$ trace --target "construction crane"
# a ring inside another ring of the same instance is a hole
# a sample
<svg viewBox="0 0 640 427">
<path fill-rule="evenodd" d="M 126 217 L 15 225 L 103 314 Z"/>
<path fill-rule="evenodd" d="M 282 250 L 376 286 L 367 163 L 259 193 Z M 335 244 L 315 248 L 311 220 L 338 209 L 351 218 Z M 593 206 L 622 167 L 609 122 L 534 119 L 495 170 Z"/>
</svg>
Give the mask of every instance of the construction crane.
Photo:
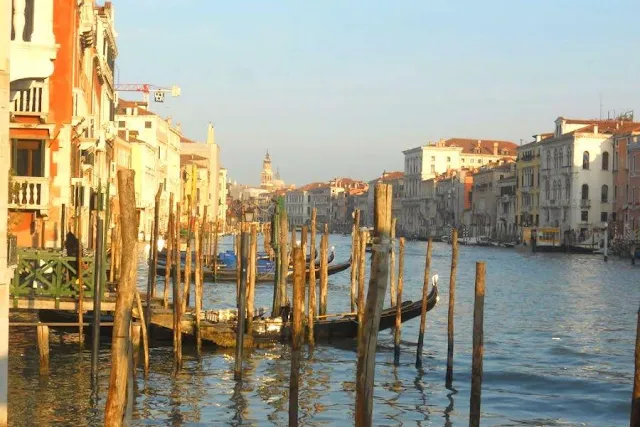
<svg viewBox="0 0 640 427">
<path fill-rule="evenodd" d="M 173 98 L 181 95 L 181 88 L 175 85 L 170 88 L 160 87 L 148 84 L 115 84 L 115 91 L 139 92 L 143 92 L 143 101 L 148 104 L 150 93 L 153 93 L 155 103 L 156 102 L 164 102 L 165 94 L 169 92 Z"/>
</svg>

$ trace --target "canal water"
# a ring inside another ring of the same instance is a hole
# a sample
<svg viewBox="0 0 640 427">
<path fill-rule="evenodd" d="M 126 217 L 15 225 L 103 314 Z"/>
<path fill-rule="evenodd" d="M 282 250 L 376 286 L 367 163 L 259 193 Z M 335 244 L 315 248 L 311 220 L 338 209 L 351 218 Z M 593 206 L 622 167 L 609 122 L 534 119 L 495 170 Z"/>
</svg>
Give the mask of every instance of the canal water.
<svg viewBox="0 0 640 427">
<path fill-rule="evenodd" d="M 482 426 L 546 425 L 551 426 L 628 426 L 632 386 L 635 335 L 640 289 L 640 267 L 614 258 L 604 264 L 601 256 L 521 253 L 512 249 L 460 247 L 455 323 L 454 390 L 445 388 L 447 310 L 451 247 L 443 243 L 434 243 L 432 273 L 439 274 L 440 302 L 427 316 L 425 371 L 414 368 L 419 319 L 403 324 L 401 365 L 393 367 L 393 340 L 389 331 L 380 332 L 375 381 L 374 425 L 468 426 L 475 261 L 487 261 L 485 320 L 484 379 L 482 390 Z M 151 372 L 147 381 L 138 374 L 132 425 L 287 425 L 289 363 L 289 347 L 278 345 L 271 348 L 254 350 L 246 355 L 244 382 L 233 381 L 233 352 L 208 350 L 199 362 L 192 351 L 185 351 L 183 371 L 176 377 L 172 376 L 172 348 L 151 349 Z M 52 334 L 50 372 L 46 378 L 39 375 L 35 337 L 30 330 L 11 329 L 9 417 L 10 426 L 47 425 L 101 426 L 109 373 L 109 349 L 106 343 L 101 354 L 100 395 L 97 401 L 90 396 L 90 351 L 78 352 L 77 334 Z M 302 425 L 352 425 L 354 419 L 356 352 L 353 344 L 318 345 L 312 355 L 305 350 L 301 376 L 300 407 Z M 406 242 L 404 299 L 418 299 L 421 293 L 426 243 Z M 330 277 L 329 302 L 331 312 L 349 311 L 349 270 Z M 208 284 L 205 288 L 205 307 L 233 307 L 235 284 Z M 336 246 L 336 263 L 348 259 L 350 238 L 332 234 L 330 244 Z M 259 284 L 256 291 L 257 307 L 271 305 L 272 285 Z"/>
</svg>

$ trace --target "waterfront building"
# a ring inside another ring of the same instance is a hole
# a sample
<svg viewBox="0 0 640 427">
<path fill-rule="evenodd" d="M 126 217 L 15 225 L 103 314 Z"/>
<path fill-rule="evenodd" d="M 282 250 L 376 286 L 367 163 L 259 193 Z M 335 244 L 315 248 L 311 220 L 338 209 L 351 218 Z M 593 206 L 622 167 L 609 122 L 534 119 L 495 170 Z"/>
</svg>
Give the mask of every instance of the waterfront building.
<svg viewBox="0 0 640 427">
<path fill-rule="evenodd" d="M 435 199 L 436 213 L 435 218 L 431 218 L 431 236 L 440 235 L 445 235 L 449 233 L 449 229 L 453 227 L 458 228 L 463 224 L 463 212 L 471 207 L 471 198 L 473 182 L 473 177 L 472 170 L 466 169 L 452 170 L 438 176 L 433 180 L 435 185 Z"/>
<path fill-rule="evenodd" d="M 629 238 L 640 225 L 638 218 L 640 214 L 639 202 L 640 198 L 640 158 L 638 154 L 640 150 L 640 123 L 637 128 L 632 129 L 627 132 L 619 132 L 613 136 L 613 172 L 614 190 L 613 194 L 614 202 L 614 211 L 612 215 L 612 235 Z"/>
<path fill-rule="evenodd" d="M 512 175 L 498 179 L 497 184 L 497 190 L 498 198 L 496 204 L 496 238 L 501 241 L 506 242 L 511 242 L 516 241 L 519 234 L 516 225 L 516 188 L 517 176 L 514 172 Z"/>
<path fill-rule="evenodd" d="M 154 216 L 155 196 L 160 187 L 161 192 L 160 228 L 165 230 L 168 220 L 168 204 L 169 196 L 172 192 L 176 200 L 180 200 L 181 189 L 180 170 L 180 143 L 182 136 L 179 125 L 173 126 L 170 118 L 164 119 L 148 109 L 148 103 L 137 101 L 129 101 L 120 99 L 116 111 L 116 119 L 119 137 L 129 142 L 131 146 L 131 167 L 135 172 L 136 203 L 139 214 L 139 230 L 141 237 L 147 239 L 151 236 Z"/>
<path fill-rule="evenodd" d="M 294 190 L 288 191 L 285 196 L 285 206 L 290 227 L 291 226 L 307 225 L 310 221 L 311 215 L 311 197 L 308 193 L 308 185 Z"/>
<path fill-rule="evenodd" d="M 517 148 L 516 177 L 517 175 L 516 196 L 515 221 L 520 233 L 522 233 L 522 227 L 530 227 L 539 225 L 540 183 L 540 145 L 553 136 L 553 133 L 544 133 L 542 134 L 534 135 L 534 141 L 523 145 Z"/>
<path fill-rule="evenodd" d="M 63 207 L 70 208 L 74 199 L 71 184 L 80 185 L 86 202 L 99 182 L 107 183 L 111 168 L 108 147 L 116 136 L 113 122 L 114 104 L 113 71 L 117 51 L 113 21 L 114 11 L 110 1 L 99 7 L 92 1 L 79 3 L 71 0 L 29 2 L 16 0 L 13 5 L 11 17 L 11 86 L 10 90 L 12 190 L 9 205 L 11 212 L 11 230 L 17 236 L 19 246 L 59 246 Z M 90 231 L 88 202 L 82 209 L 83 222 Z M 84 231 L 83 238 L 85 245 L 91 245 L 93 233 Z"/>
<path fill-rule="evenodd" d="M 215 129 L 210 122 L 207 131 L 207 137 L 204 143 L 192 140 L 182 135 L 180 142 L 180 155 L 192 155 L 201 157 L 207 174 L 207 186 L 200 189 L 203 206 L 208 205 L 208 218 L 219 218 L 220 198 L 219 191 L 220 185 L 219 181 L 220 177 L 220 150 L 215 141 Z"/>
<path fill-rule="evenodd" d="M 0 426 L 6 426 L 8 422 L 7 412 L 8 398 L 9 320 L 9 312 L 10 298 L 9 291 L 12 273 L 8 259 L 11 246 L 3 243 L 0 247 Z M 8 242 L 8 211 L 6 202 L 9 198 L 9 171 L 11 164 L 9 156 L 11 152 L 11 146 L 9 130 L 10 118 L 9 109 L 0 107 L 0 200 L 4 201 L 0 205 L 0 242 Z M 9 105 L 10 78 L 9 57 L 12 46 L 11 38 L 12 0 L 0 0 L 0 105 Z"/>
<path fill-rule="evenodd" d="M 625 132 L 639 124 L 633 122 L 617 120 L 584 120 L 559 117 L 555 122 L 554 136 L 541 145 L 541 195 L 540 199 L 541 215 L 540 222 L 541 226 L 558 228 L 565 243 L 591 242 L 613 216 L 615 195 L 611 190 L 615 190 L 612 170 L 614 166 L 612 160 L 614 135 Z"/>
<path fill-rule="evenodd" d="M 497 225 L 498 201 L 501 196 L 500 191 L 499 181 L 515 176 L 516 170 L 515 162 L 510 159 L 506 159 L 502 161 L 483 166 L 473 174 L 473 188 L 471 198 L 471 212 L 469 216 L 470 223 L 464 225 L 470 230 L 470 235 L 478 237 L 482 236 L 493 238 L 497 238 Z M 515 216 L 515 208 L 511 211 Z M 509 222 L 515 222 L 515 217 L 514 219 Z"/>
<path fill-rule="evenodd" d="M 437 207 L 436 202 L 433 198 L 435 194 L 435 182 L 426 183 L 451 170 L 459 170 L 463 168 L 474 168 L 504 159 L 515 159 L 517 146 L 513 142 L 496 140 L 483 140 L 460 138 L 453 138 L 446 140 L 442 139 L 436 143 L 432 143 L 403 151 L 404 157 L 404 196 L 400 226 L 408 236 L 426 237 L 427 228 L 432 227 L 430 233 L 434 233 Z"/>
</svg>

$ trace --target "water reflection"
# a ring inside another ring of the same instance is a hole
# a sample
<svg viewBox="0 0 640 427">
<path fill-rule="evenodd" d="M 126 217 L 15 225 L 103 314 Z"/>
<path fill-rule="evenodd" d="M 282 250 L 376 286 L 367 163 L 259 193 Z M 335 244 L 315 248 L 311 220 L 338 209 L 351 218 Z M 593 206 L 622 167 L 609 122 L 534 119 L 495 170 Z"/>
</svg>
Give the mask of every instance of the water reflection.
<svg viewBox="0 0 640 427">
<path fill-rule="evenodd" d="M 465 407 L 469 397 L 473 301 L 474 261 L 487 260 L 487 292 L 485 311 L 485 371 L 482 410 L 492 417 L 483 422 L 492 425 L 535 424 L 541 411 L 547 420 L 561 420 L 572 425 L 588 422 L 592 425 L 621 425 L 628 422 L 637 303 L 640 293 L 637 269 L 611 258 L 606 265 L 598 257 L 577 255 L 522 254 L 508 250 L 462 247 L 458 267 L 458 290 L 456 304 L 456 389 L 445 389 L 447 301 L 450 246 L 435 243 L 431 273 L 441 275 L 441 303 L 428 314 L 424 353 L 428 355 L 428 370 L 418 372 L 410 362 L 391 367 L 388 335 L 380 334 L 381 350 L 377 358 L 374 416 L 375 424 L 452 426 L 469 424 Z M 209 425 L 215 422 L 234 425 L 287 425 L 290 364 L 289 346 L 278 345 L 246 353 L 243 382 L 233 381 L 233 352 L 204 347 L 200 360 L 186 345 L 182 372 L 174 377 L 172 347 L 152 348 L 150 377 L 145 381 L 139 366 L 132 425 Z M 109 376 L 109 345 L 103 344 L 99 362 L 98 395 L 91 383 L 89 351 L 79 352 L 76 334 L 52 331 L 50 374 L 40 377 L 34 328 L 14 328 L 10 329 L 9 425 L 75 425 L 101 426 Z M 319 343 L 305 355 L 301 364 L 300 421 L 308 425 L 341 425 L 354 418 L 356 354 L 352 342 L 327 345 Z M 407 299 L 421 298 L 425 244 L 407 242 L 404 291 Z M 332 312 L 350 311 L 350 283 L 348 271 L 331 277 L 328 300 Z M 234 284 L 205 284 L 205 308 L 234 305 Z M 270 283 L 256 287 L 256 307 L 270 306 L 273 287 Z M 337 262 L 349 257 L 348 238 L 332 236 Z M 417 337 L 418 320 L 403 324 L 403 336 Z M 416 346 L 403 341 L 403 362 L 409 362 Z M 140 267 L 139 286 L 146 287 L 145 269 Z"/>
</svg>

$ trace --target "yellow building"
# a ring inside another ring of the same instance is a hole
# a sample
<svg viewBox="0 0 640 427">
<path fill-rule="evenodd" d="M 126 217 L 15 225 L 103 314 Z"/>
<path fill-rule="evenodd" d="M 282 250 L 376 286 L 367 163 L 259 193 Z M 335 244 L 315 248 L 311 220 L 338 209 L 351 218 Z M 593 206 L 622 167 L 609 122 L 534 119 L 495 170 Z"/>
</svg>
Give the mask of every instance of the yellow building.
<svg viewBox="0 0 640 427">
<path fill-rule="evenodd" d="M 517 178 L 516 189 L 516 225 L 519 229 L 521 234 L 527 229 L 539 225 L 540 187 L 540 168 L 541 164 L 540 155 L 540 146 L 549 138 L 554 136 L 551 132 L 544 134 L 539 134 L 534 136 L 535 140 L 527 144 L 517 147 L 518 154 L 516 166 L 516 174 Z"/>
<path fill-rule="evenodd" d="M 203 216 L 204 212 L 204 206 L 210 206 L 207 189 L 210 187 L 209 179 L 208 158 L 197 154 L 181 154 L 180 158 L 181 162 L 182 189 L 182 205 L 181 210 L 186 215 L 188 211 L 188 199 L 190 196 L 194 207 L 193 215 Z M 211 208 L 209 207 L 208 216 L 211 221 Z"/>
</svg>

